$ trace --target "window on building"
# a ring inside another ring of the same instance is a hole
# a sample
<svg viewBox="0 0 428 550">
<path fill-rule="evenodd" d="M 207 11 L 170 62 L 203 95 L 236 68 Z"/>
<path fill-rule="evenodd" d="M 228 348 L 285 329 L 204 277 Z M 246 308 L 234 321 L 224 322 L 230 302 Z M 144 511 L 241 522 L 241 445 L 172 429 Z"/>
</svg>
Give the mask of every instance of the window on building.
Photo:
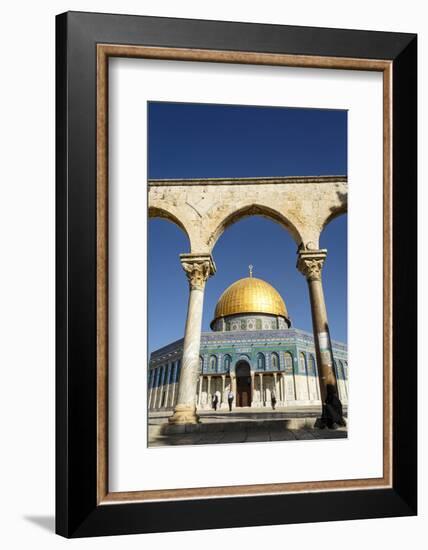
<svg viewBox="0 0 428 550">
<path fill-rule="evenodd" d="M 256 319 L 256 328 L 257 330 L 261 330 L 262 328 L 262 320 L 260 319 Z"/>
<path fill-rule="evenodd" d="M 231 325 L 230 321 L 226 321 L 225 327 L 226 331 L 230 331 L 231 329 Z"/>
<path fill-rule="evenodd" d="M 224 368 L 225 371 L 228 372 L 230 371 L 231 361 L 231 356 L 229 355 L 225 355 L 224 358 L 223 362 Z"/>
<path fill-rule="evenodd" d="M 217 358 L 215 355 L 211 355 L 209 361 L 209 367 L 210 371 L 216 371 L 217 369 Z"/>
<path fill-rule="evenodd" d="M 288 373 L 292 373 L 293 371 L 293 358 L 291 353 L 289 352 L 285 352 L 284 356 L 285 362 L 285 369 Z"/>
<path fill-rule="evenodd" d="M 315 358 L 314 357 L 311 353 L 309 356 L 309 370 L 308 368 L 309 373 L 311 376 L 315 376 L 316 374 Z"/>
<path fill-rule="evenodd" d="M 301 374 L 306 374 L 306 358 L 304 353 L 302 352 L 301 351 L 299 355 L 300 365 L 300 370 Z"/>
<path fill-rule="evenodd" d="M 278 354 L 274 352 L 274 353 L 271 354 L 271 361 L 272 369 L 275 370 L 279 370 L 280 363 Z"/>
<path fill-rule="evenodd" d="M 265 357 L 263 353 L 258 353 L 257 356 L 257 369 L 260 370 L 265 370 Z"/>
</svg>

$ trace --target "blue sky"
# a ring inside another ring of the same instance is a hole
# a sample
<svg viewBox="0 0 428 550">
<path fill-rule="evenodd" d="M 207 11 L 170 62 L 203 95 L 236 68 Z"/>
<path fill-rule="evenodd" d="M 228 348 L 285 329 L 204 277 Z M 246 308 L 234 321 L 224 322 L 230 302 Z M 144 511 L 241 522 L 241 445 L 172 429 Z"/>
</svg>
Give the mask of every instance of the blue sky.
<svg viewBox="0 0 428 550">
<path fill-rule="evenodd" d="M 148 168 L 149 178 L 239 177 L 306 175 L 347 175 L 347 111 L 193 104 L 149 103 L 149 125 L 148 129 L 149 159 Z M 203 330 L 208 331 L 217 300 L 226 287 L 236 280 L 248 276 L 248 264 L 254 264 L 254 275 L 266 280 L 280 292 L 285 301 L 294 327 L 312 331 L 309 301 L 306 280 L 296 269 L 296 245 L 286 231 L 276 223 L 260 217 L 251 217 L 240 221 L 228 228 L 216 243 L 213 253 L 218 272 L 206 284 L 203 324 Z M 190 250 L 187 238 L 178 227 L 165 220 L 153 219 L 149 221 L 148 264 L 149 290 L 149 352 L 183 336 L 188 296 L 187 281 L 179 262 L 179 254 Z M 329 251 L 323 274 L 324 288 L 332 339 L 347 342 L 347 216 L 340 216 L 328 225 L 321 236 L 321 246 Z"/>
</svg>

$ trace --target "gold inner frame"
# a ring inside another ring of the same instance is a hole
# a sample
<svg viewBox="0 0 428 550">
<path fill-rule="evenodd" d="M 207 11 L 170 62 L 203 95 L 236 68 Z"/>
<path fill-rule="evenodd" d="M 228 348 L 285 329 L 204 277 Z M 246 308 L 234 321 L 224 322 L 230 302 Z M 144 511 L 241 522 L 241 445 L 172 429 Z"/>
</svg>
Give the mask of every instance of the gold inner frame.
<svg viewBox="0 0 428 550">
<path fill-rule="evenodd" d="M 392 486 L 392 276 L 392 61 L 296 55 L 157 47 L 98 44 L 97 49 L 97 364 L 97 503 L 102 506 L 110 503 L 228 497 L 304 492 L 385 488 Z M 264 484 L 233 486 L 118 492 L 109 492 L 108 485 L 108 61 L 109 57 L 125 57 L 155 59 L 299 67 L 374 71 L 383 72 L 383 245 L 384 251 L 383 274 L 383 476 L 379 478 Z"/>
</svg>

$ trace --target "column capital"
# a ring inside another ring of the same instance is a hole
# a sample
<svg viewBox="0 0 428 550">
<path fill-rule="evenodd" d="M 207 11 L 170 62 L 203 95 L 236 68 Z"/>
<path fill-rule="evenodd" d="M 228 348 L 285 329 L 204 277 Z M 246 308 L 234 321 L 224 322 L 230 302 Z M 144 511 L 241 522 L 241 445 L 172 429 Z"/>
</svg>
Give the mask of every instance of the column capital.
<svg viewBox="0 0 428 550">
<path fill-rule="evenodd" d="M 327 249 L 314 250 L 310 250 L 302 249 L 298 251 L 297 269 L 306 277 L 308 281 L 321 280 L 321 275 L 324 262 L 327 256 Z"/>
<path fill-rule="evenodd" d="M 207 279 L 215 273 L 216 267 L 211 254 L 205 254 L 187 253 L 185 254 L 180 254 L 180 261 L 188 279 L 190 288 L 191 290 L 196 289 L 203 290 Z"/>
</svg>

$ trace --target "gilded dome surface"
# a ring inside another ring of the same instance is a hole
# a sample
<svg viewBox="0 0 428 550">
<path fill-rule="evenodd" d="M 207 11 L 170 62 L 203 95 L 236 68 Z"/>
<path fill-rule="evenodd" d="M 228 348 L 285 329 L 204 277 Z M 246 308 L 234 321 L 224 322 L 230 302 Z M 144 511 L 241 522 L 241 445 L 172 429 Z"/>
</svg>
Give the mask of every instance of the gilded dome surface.
<svg viewBox="0 0 428 550">
<path fill-rule="evenodd" d="M 288 319 L 288 313 L 284 301 L 281 296 L 275 288 L 265 281 L 254 277 L 248 277 L 239 280 L 232 284 L 224 291 L 216 305 L 215 314 L 215 319 L 226 316 L 244 313 L 259 313 L 275 315 L 284 317 Z"/>
</svg>

